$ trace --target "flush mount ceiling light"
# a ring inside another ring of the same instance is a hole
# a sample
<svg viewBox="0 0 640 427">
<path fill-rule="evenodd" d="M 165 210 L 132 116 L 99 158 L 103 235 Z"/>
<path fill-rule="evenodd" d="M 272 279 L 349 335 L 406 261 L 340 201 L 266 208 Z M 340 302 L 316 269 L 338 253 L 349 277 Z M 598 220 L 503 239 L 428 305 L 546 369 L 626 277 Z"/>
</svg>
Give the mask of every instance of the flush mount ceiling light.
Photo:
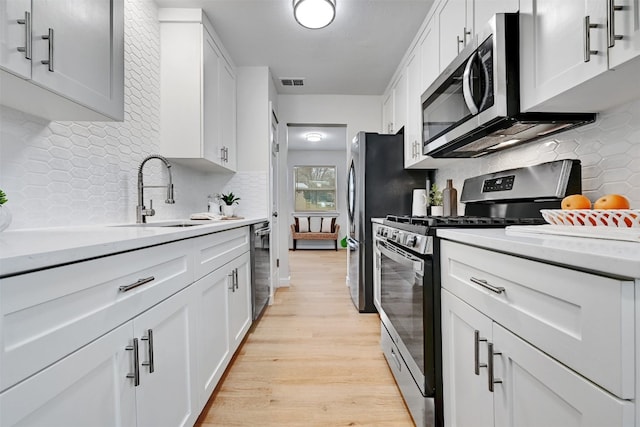
<svg viewBox="0 0 640 427">
<path fill-rule="evenodd" d="M 293 0 L 294 17 L 299 24 L 306 28 L 313 29 L 319 29 L 327 26 L 335 19 L 335 10 L 336 0 Z"/>
<path fill-rule="evenodd" d="M 322 135 L 319 133 L 308 133 L 305 135 L 305 139 L 309 142 L 320 142 L 322 139 Z"/>
</svg>

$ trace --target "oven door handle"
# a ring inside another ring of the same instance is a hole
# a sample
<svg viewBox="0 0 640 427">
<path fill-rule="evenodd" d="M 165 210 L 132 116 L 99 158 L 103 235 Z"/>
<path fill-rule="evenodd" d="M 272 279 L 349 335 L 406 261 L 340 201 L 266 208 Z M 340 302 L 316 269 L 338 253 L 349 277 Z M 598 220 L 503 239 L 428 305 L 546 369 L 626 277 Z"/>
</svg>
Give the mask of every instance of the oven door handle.
<svg viewBox="0 0 640 427">
<path fill-rule="evenodd" d="M 418 271 L 421 275 L 424 267 L 424 261 L 414 256 L 409 253 L 397 248 L 390 245 L 384 241 L 378 241 L 377 245 L 380 252 L 392 260 L 399 263 L 403 265 L 412 267 L 414 271 Z"/>
</svg>

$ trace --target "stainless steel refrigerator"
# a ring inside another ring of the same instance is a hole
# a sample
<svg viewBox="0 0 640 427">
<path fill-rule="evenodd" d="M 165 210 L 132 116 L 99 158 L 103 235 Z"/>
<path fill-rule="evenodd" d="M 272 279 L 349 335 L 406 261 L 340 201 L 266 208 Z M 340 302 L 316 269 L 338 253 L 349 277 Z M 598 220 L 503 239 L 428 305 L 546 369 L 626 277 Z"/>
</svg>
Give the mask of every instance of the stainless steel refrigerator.
<svg viewBox="0 0 640 427">
<path fill-rule="evenodd" d="M 347 185 L 349 233 L 348 238 L 348 267 L 347 280 L 352 300 L 359 311 L 365 313 L 376 312 L 373 300 L 373 242 L 371 218 L 384 217 L 389 214 L 400 215 L 411 215 L 412 192 L 414 188 L 426 188 L 427 170 L 404 170 L 404 154 L 403 135 L 387 135 L 372 133 L 359 132 L 353 140 L 351 145 Z"/>
</svg>

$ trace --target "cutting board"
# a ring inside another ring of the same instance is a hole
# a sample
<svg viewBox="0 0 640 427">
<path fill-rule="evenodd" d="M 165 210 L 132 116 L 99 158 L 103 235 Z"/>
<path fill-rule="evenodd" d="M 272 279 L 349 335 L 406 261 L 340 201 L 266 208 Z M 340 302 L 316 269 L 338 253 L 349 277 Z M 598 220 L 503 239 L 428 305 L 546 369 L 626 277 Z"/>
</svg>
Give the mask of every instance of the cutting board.
<svg viewBox="0 0 640 427">
<path fill-rule="evenodd" d="M 514 226 L 506 226 L 506 234 L 509 235 L 527 233 L 525 234 L 548 235 L 553 235 L 577 237 L 623 241 L 640 242 L 640 228 L 604 227 L 573 226 L 557 225 Z"/>
</svg>

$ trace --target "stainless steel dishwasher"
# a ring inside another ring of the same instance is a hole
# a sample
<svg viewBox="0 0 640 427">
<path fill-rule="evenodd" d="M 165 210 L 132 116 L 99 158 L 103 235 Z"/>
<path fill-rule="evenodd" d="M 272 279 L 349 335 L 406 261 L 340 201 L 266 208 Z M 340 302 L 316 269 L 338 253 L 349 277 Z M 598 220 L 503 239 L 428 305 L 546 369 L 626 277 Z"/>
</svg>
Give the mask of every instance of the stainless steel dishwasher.
<svg viewBox="0 0 640 427">
<path fill-rule="evenodd" d="M 251 284 L 253 315 L 253 320 L 256 320 L 263 312 L 269 300 L 270 290 L 270 223 L 266 221 L 252 225 L 250 230 L 251 236 L 250 248 L 251 252 Z"/>
</svg>

